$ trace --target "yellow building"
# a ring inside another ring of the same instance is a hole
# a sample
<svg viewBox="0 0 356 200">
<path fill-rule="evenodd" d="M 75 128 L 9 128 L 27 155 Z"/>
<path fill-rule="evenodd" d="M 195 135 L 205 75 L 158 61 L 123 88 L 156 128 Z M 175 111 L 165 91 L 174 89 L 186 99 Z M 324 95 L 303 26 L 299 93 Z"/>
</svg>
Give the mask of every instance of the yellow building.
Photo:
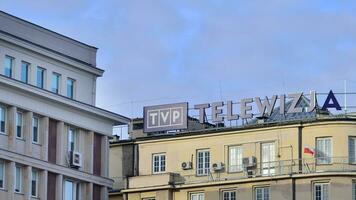
<svg viewBox="0 0 356 200">
<path fill-rule="evenodd" d="M 198 131 L 189 131 L 176 134 L 143 137 L 124 141 L 111 141 L 110 152 L 110 175 L 115 181 L 114 187 L 110 194 L 110 199 L 147 200 L 271 200 L 282 200 L 287 199 L 296 200 L 347 200 L 356 199 L 356 145 L 356 119 L 351 116 L 336 116 L 319 114 L 315 113 L 301 113 L 297 116 L 293 116 L 290 120 L 272 120 L 263 122 L 255 120 L 248 125 L 235 128 L 214 128 Z"/>
</svg>

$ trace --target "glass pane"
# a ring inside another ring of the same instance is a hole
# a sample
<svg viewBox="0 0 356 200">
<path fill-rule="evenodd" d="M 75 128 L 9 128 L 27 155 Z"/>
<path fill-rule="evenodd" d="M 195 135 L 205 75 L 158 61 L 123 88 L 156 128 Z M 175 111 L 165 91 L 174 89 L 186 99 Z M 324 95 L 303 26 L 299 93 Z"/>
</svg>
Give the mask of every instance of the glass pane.
<svg viewBox="0 0 356 200">
<path fill-rule="evenodd" d="M 15 177 L 16 175 L 15 180 L 15 191 L 17 192 L 21 192 L 21 168 L 17 166 L 16 165 L 16 168 Z"/>
<path fill-rule="evenodd" d="M 5 61 L 4 65 L 5 63 L 4 70 L 4 75 L 8 77 L 12 77 L 12 72 L 13 62 L 13 58 L 12 58 L 8 56 L 5 57 Z"/>
<path fill-rule="evenodd" d="M 53 73 L 52 78 L 52 92 L 53 92 L 58 94 L 59 92 L 59 91 L 60 75 L 56 73 Z"/>
<path fill-rule="evenodd" d="M 64 188 L 64 200 L 73 200 L 74 193 L 73 188 L 73 182 L 69 181 L 65 181 Z"/>
<path fill-rule="evenodd" d="M 72 98 L 73 98 L 74 94 L 74 80 L 69 78 L 67 80 L 67 97 Z"/>
<path fill-rule="evenodd" d="M 21 65 L 21 81 L 25 83 L 28 83 L 28 72 L 29 64 L 25 62 L 22 62 Z"/>
<path fill-rule="evenodd" d="M 37 67 L 37 87 L 42 88 L 44 88 L 44 69 L 40 67 Z"/>
</svg>

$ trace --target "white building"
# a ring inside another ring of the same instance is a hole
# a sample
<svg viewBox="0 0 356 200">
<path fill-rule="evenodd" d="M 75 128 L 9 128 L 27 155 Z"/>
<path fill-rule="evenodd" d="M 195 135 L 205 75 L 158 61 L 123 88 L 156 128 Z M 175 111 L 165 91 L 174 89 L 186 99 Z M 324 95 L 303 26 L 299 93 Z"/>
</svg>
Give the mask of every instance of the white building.
<svg viewBox="0 0 356 200">
<path fill-rule="evenodd" d="M 95 107 L 96 89 L 96 79 L 102 75 L 104 71 L 96 67 L 96 56 L 97 48 L 85 44 L 8 14 L 0 11 L 0 199 L 86 199 L 107 199 L 107 188 L 112 186 L 112 180 L 108 178 L 108 136 L 112 136 L 112 126 L 129 123 L 129 119 L 114 113 Z"/>
</svg>

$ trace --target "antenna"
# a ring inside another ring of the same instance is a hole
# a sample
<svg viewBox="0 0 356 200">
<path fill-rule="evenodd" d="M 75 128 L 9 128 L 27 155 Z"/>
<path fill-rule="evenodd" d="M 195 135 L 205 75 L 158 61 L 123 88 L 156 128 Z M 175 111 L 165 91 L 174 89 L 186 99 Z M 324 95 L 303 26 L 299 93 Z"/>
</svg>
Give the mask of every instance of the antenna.
<svg viewBox="0 0 356 200">
<path fill-rule="evenodd" d="M 346 115 L 347 113 L 347 80 L 344 80 L 344 109 Z"/>
</svg>

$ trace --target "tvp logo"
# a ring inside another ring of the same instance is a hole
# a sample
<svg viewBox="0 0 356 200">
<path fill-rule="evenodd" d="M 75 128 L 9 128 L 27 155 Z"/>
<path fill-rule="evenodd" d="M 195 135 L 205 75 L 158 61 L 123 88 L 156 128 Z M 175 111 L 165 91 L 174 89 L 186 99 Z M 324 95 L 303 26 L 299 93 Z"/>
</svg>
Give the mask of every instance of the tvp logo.
<svg viewBox="0 0 356 200">
<path fill-rule="evenodd" d="M 182 129 L 187 129 L 187 124 L 188 102 L 183 103 L 169 104 L 156 106 L 152 106 L 144 107 L 144 132 L 153 132 L 173 130 Z"/>
</svg>

